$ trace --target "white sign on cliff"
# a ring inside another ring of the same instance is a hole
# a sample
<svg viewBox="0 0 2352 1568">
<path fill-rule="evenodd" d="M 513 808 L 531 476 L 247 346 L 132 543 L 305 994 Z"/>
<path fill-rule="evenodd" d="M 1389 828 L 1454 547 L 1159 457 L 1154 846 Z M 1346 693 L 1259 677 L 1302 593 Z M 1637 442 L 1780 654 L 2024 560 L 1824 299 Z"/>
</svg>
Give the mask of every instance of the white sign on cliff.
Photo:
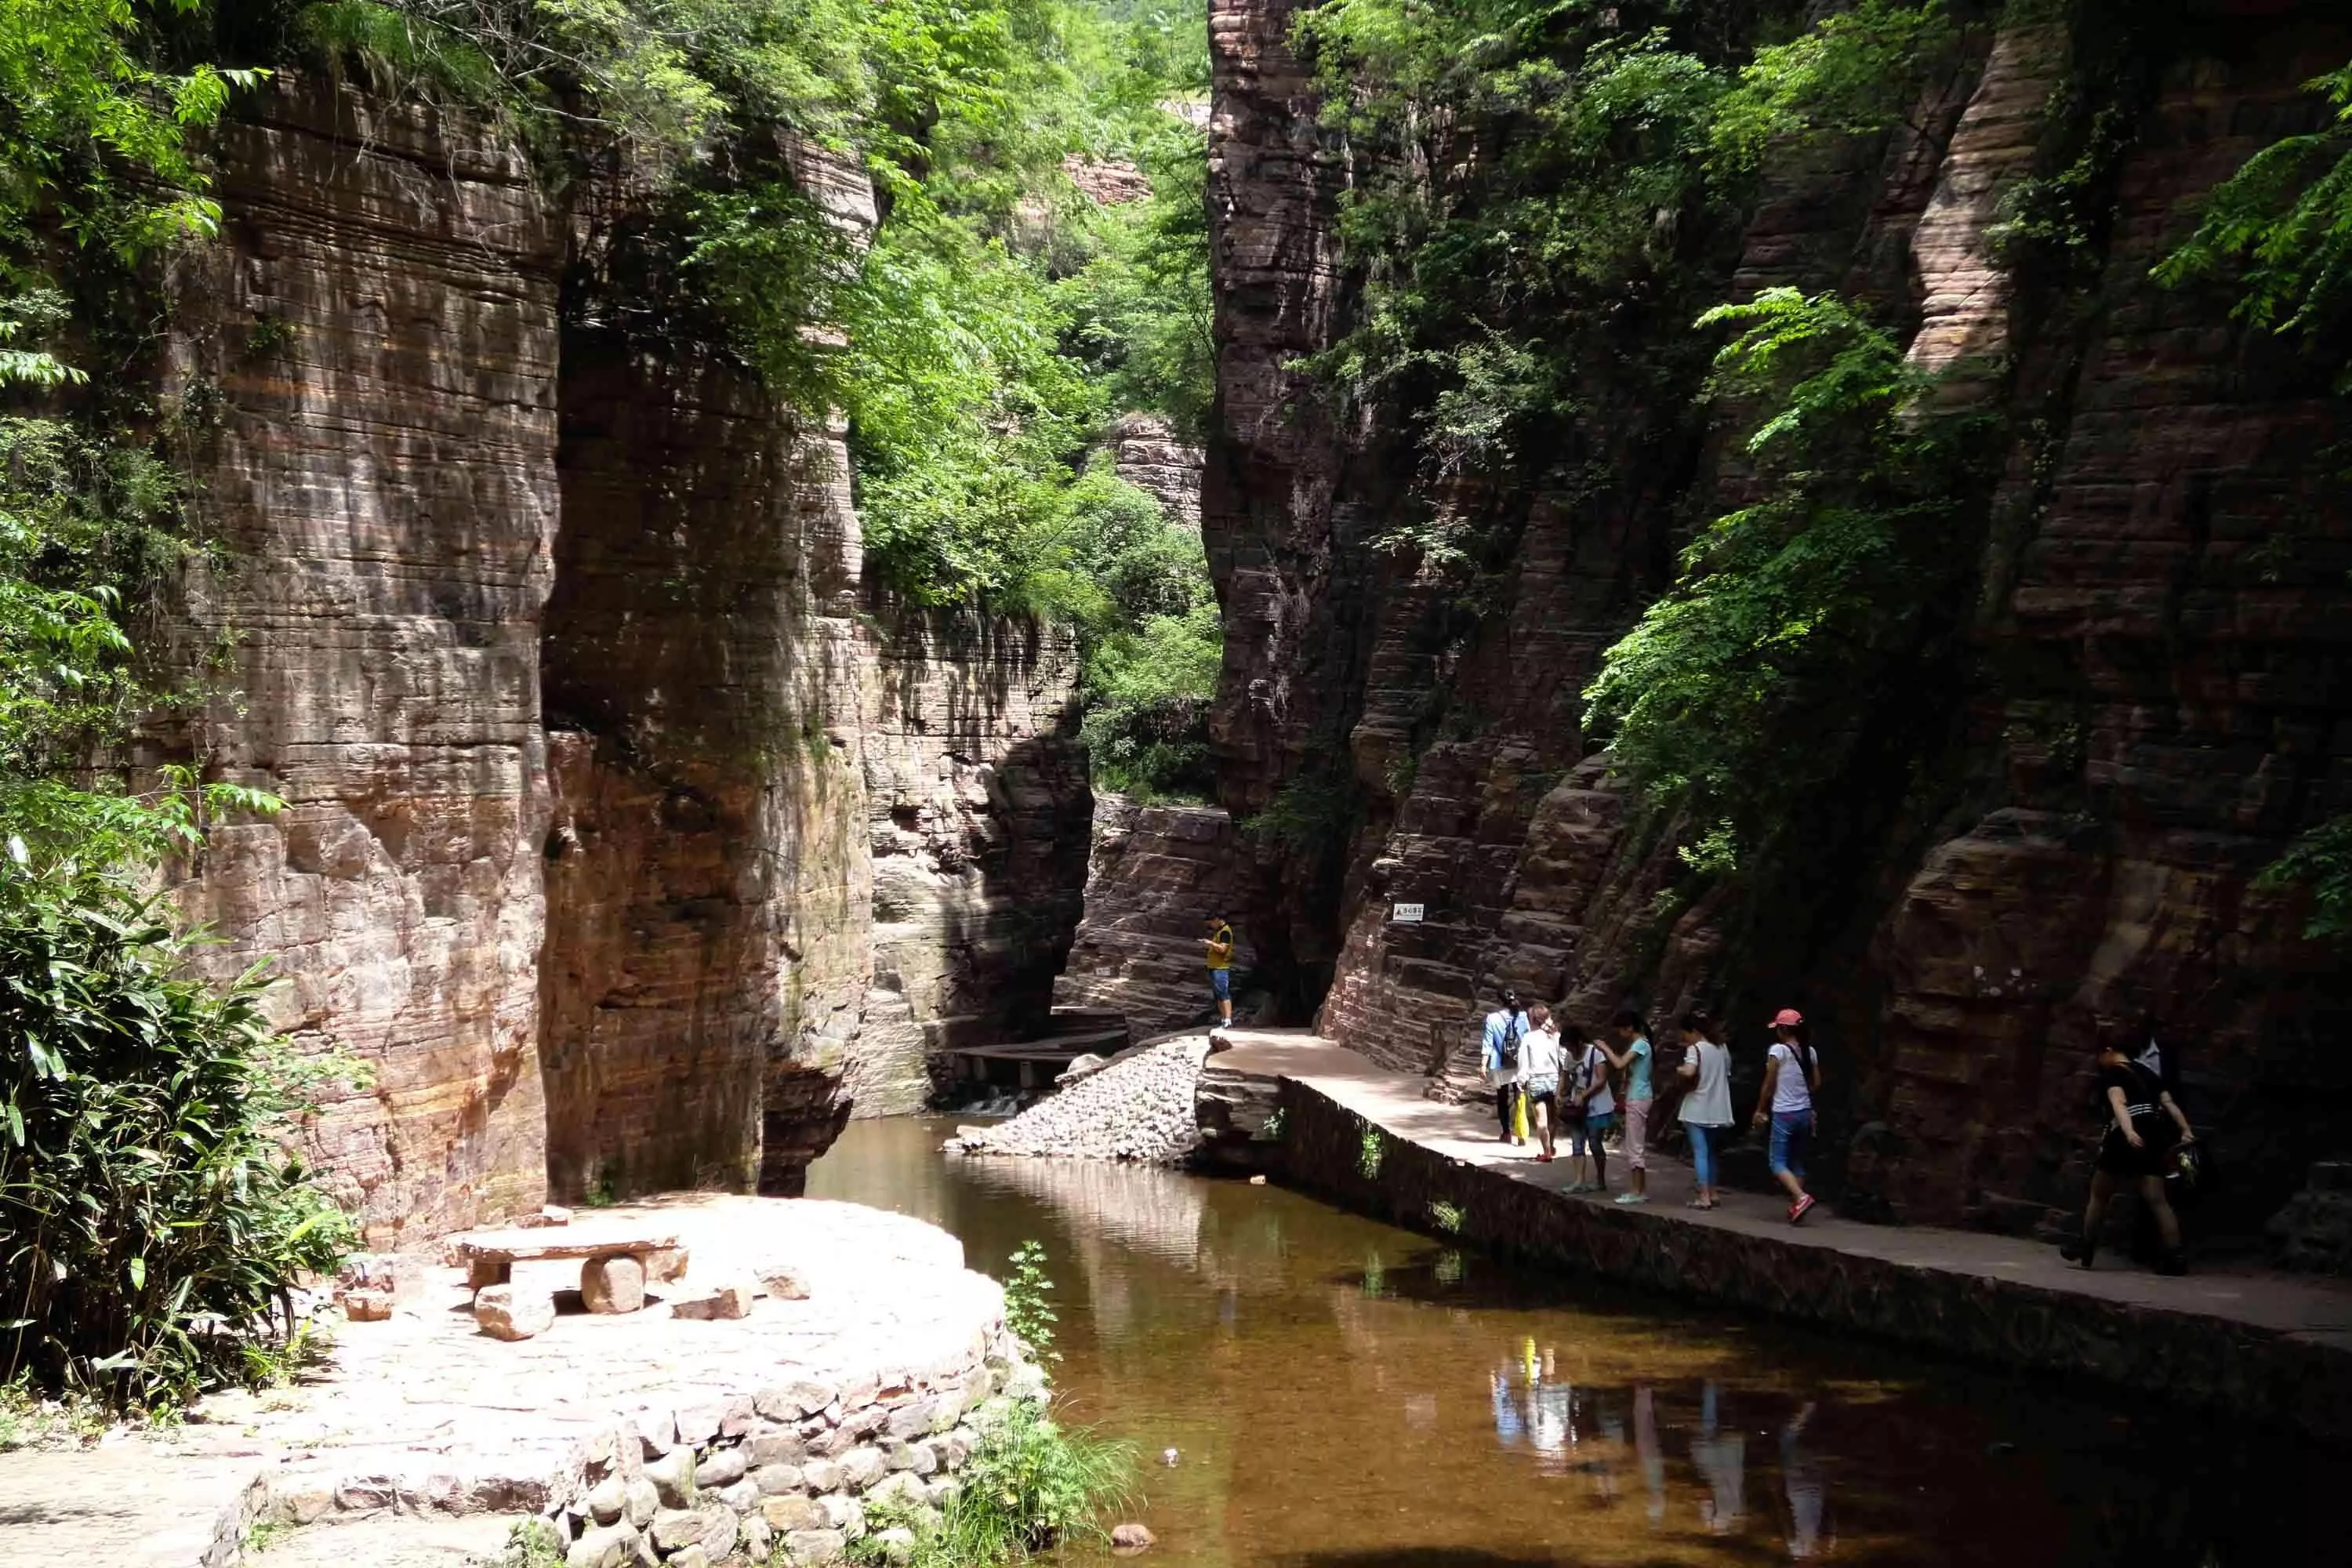
<svg viewBox="0 0 2352 1568">
<path fill-rule="evenodd" d="M 1392 921 L 1402 923 L 1421 923 L 1424 917 L 1424 904 L 1417 902 L 1411 903 L 1398 902 L 1392 905 Z"/>
</svg>

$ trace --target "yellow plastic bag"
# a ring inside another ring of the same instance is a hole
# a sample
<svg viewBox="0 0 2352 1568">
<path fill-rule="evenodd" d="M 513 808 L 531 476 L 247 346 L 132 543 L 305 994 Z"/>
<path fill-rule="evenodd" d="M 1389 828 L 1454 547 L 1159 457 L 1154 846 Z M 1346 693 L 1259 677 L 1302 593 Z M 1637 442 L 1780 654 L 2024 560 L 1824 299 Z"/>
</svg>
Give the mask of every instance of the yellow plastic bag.
<svg viewBox="0 0 2352 1568">
<path fill-rule="evenodd" d="M 1523 1093 L 1514 1096 L 1513 1117 L 1513 1131 L 1516 1138 L 1525 1140 L 1529 1134 L 1527 1096 Z"/>
</svg>

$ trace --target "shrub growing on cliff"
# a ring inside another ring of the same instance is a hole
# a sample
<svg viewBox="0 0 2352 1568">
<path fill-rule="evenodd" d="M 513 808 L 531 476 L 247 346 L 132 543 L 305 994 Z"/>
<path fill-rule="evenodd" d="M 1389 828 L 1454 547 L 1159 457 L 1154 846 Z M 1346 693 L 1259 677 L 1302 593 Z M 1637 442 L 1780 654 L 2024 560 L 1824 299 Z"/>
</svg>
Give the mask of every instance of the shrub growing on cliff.
<svg viewBox="0 0 2352 1568">
<path fill-rule="evenodd" d="M 286 1147 L 305 1079 L 258 1014 L 251 978 L 224 991 L 180 974 L 187 946 L 161 909 L 103 879 L 64 870 L 40 875 L 13 858 L 0 876 L 0 1382 L 27 1371 L 46 1389 L 98 1392 L 120 1406 L 182 1401 L 210 1383 L 245 1378 L 252 1347 L 295 1330 L 289 1291 L 302 1271 L 332 1271 L 351 1240 L 351 1226 Z"/>
<path fill-rule="evenodd" d="M 2240 290 L 2232 317 L 2257 328 L 2299 336 L 2338 368 L 2338 390 L 2352 390 L 2352 64 L 2308 82 L 2307 89 L 2325 98 L 2332 112 L 2323 129 L 2282 139 L 2261 151 L 2208 195 L 2195 233 L 2156 268 L 2157 280 L 2175 287 L 2210 277 L 2230 279 Z"/>
<path fill-rule="evenodd" d="M 2263 871 L 2260 884 L 2267 888 L 2308 886 L 2313 895 L 2312 911 L 2305 928 L 2305 935 L 2313 940 L 2352 937 L 2352 816 L 2338 816 L 2298 837 L 2286 855 Z"/>
<path fill-rule="evenodd" d="M 1719 870 L 1786 822 L 1806 798 L 1841 776 L 1886 696 L 1916 695 L 1913 676 L 1957 619 L 1968 537 L 1953 521 L 1965 501 L 1969 422 L 1921 405 L 1922 386 L 1893 337 L 1838 297 L 1780 288 L 1707 313 L 1702 323 L 1736 329 L 1717 360 L 1715 390 L 1753 419 L 1746 445 L 1767 492 L 1763 500 L 1719 517 L 1683 552 L 1681 577 L 1608 653 L 1586 694 L 1595 723 L 1611 735 L 1616 764 L 1653 800 L 1683 806 L 1711 827 L 1703 858 Z"/>
</svg>

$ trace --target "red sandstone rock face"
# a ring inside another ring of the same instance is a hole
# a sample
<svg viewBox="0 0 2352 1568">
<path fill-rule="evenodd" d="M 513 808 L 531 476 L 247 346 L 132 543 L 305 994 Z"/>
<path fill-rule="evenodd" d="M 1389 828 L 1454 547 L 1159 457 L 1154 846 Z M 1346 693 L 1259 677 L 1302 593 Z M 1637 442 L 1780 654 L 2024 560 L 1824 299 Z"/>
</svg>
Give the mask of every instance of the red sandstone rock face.
<svg viewBox="0 0 2352 1568">
<path fill-rule="evenodd" d="M 604 330 L 575 297 L 627 195 L 593 185 L 569 215 L 552 209 L 520 155 L 467 124 L 288 74 L 218 140 L 226 241 L 181 269 L 182 321 L 166 391 L 193 409 L 222 405 L 198 487 L 225 546 L 222 565 L 190 584 L 192 644 L 232 647 L 226 696 L 166 742 L 289 799 L 284 817 L 218 832 L 181 895 L 228 940 L 205 960 L 225 973 L 278 954 L 275 1015 L 305 1046 L 341 1047 L 371 1067 L 373 1085 L 327 1108 L 320 1151 L 379 1243 L 403 1243 L 538 1207 L 547 1195 L 689 1184 L 793 1192 L 861 1094 L 885 1102 L 922 1080 L 921 1047 L 1044 1008 L 1076 917 L 1087 842 L 1085 768 L 1067 710 L 1076 670 L 1066 643 L 1011 624 L 971 625 L 898 610 L 866 589 L 842 434 L 778 406 L 738 367 L 674 342 L 655 353 Z M 845 226 L 871 226 L 872 194 L 853 162 L 788 143 L 794 174 Z M 912 812 L 911 853 L 941 879 L 936 918 L 903 919 L 906 889 L 872 823 Z M 877 853 L 892 905 L 872 1034 Z"/>
<path fill-rule="evenodd" d="M 1152 495 L 1170 521 L 1197 532 L 1201 525 L 1201 487 L 1204 456 L 1201 448 L 1181 442 L 1166 421 L 1150 414 L 1129 413 L 1112 424 L 1108 441 L 1117 476 Z"/>
<path fill-rule="evenodd" d="M 1094 844 L 1086 889 L 1085 910 L 1064 971 L 1055 983 L 1054 1000 L 1057 1005 L 1104 1008 L 1124 1015 L 1138 1040 L 1199 1023 L 1211 1008 L 1202 938 L 1207 916 L 1235 917 L 1243 862 L 1229 816 L 1220 808 L 1139 805 L 1116 795 L 1096 798 Z M 1256 963 L 1245 924 L 1236 923 L 1235 971 L 1245 974 Z"/>
<path fill-rule="evenodd" d="M 929 1063 L 941 1050 L 1022 1037 L 1045 1024 L 1055 980 L 1081 913 L 1091 801 L 1085 752 L 1076 740 L 1076 651 L 1069 634 L 1021 622 L 885 605 L 865 654 L 864 795 L 872 867 L 874 980 L 858 1050 L 848 1059 L 844 1090 L 860 1116 L 919 1110 L 933 1087 Z"/>
<path fill-rule="evenodd" d="M 1985 693 L 1974 716 L 1978 756 L 1994 779 L 1980 822 L 1929 852 L 1882 931 L 1877 956 L 1890 987 L 1881 1047 L 1891 1140 L 1867 1175 L 1897 1214 L 1925 1219 L 2027 1217 L 2084 1177 L 2089 1056 L 2100 1024 L 2156 1013 L 2186 1047 L 2192 1104 L 2222 1125 L 2242 1195 L 2290 1187 L 2319 1144 L 2338 1139 L 2343 1073 L 2330 1047 L 2352 1015 L 2340 953 L 2298 941 L 2301 910 L 2251 885 L 2296 829 L 2352 805 L 2345 674 L 2352 649 L 2352 592 L 2326 559 L 2352 546 L 2352 517 L 2312 489 L 2345 430 L 2344 404 L 2292 352 L 2220 324 L 2223 297 L 2158 290 L 2145 273 L 2184 234 L 2184 205 L 2295 121 L 2301 84 L 2352 47 L 2343 28 L 2312 26 L 2216 38 L 2231 58 L 2189 61 L 2169 76 L 2122 172 L 2117 224 L 2097 289 L 2105 317 L 2084 351 L 2033 525 L 1997 546 L 1987 647 L 2036 673 Z"/>
<path fill-rule="evenodd" d="M 1289 47 L 1293 0 L 1214 0 L 1209 16 L 1213 72 L 1208 179 L 1217 351 L 1217 411 L 1200 495 L 1203 538 L 1227 635 L 1223 676 L 1211 722 L 1221 802 L 1241 818 L 1264 810 L 1285 784 L 1306 770 L 1338 767 L 1360 696 L 1369 580 L 1362 510 L 1335 510 L 1347 454 L 1296 361 L 1330 344 L 1341 300 L 1334 218 L 1345 167 L 1315 122 L 1312 76 Z M 1264 851 L 1247 898 L 1250 927 L 1277 985 L 1311 999 L 1338 955 L 1329 917 L 1313 907 L 1330 899 L 1328 869 Z"/>
<path fill-rule="evenodd" d="M 1236 4 L 1219 9 L 1213 191 L 1219 200 L 1223 425 L 1212 445 L 1203 522 L 1229 613 L 1218 732 L 1229 800 L 1250 810 L 1309 765 L 1318 729 L 1340 715 L 1372 816 L 1342 896 L 1323 907 L 1346 933 L 1322 1026 L 1390 1065 L 1463 1064 L 1482 993 L 1507 981 L 1594 1018 L 1633 995 L 1664 1015 L 1692 996 L 1731 1001 L 1741 1016 L 1791 996 L 1823 1020 L 1855 1125 L 1876 1119 L 1853 1160 L 1857 1194 L 1910 1218 L 2022 1224 L 2079 1192 L 2084 1057 L 2093 1017 L 2156 1009 L 2192 1036 L 2192 1092 L 2224 1126 L 2239 1171 L 2276 1161 L 2290 1186 L 2323 1124 L 2307 1108 L 2342 1091 L 2313 1046 L 2347 1020 L 2345 978 L 2292 936 L 2296 916 L 2249 883 L 2297 828 L 2347 807 L 2343 670 L 2352 605 L 2326 553 L 2347 525 L 2310 487 L 2342 412 L 2284 353 L 2222 325 L 2227 300 L 2158 293 L 2144 273 L 2182 231 L 2181 205 L 2294 122 L 2296 85 L 2352 48 L 2341 28 L 2315 20 L 2201 37 L 2215 57 L 2178 60 L 2123 172 L 2121 212 L 2100 279 L 2073 305 L 2031 304 L 2052 327 L 2013 335 L 2020 305 L 1989 237 L 2001 193 L 2042 157 L 2050 93 L 2070 70 L 2071 40 L 2043 26 L 2005 32 L 1911 117 L 1927 133 L 1811 149 L 1773 172 L 1728 293 L 1785 282 L 1863 295 L 1915 332 L 1916 360 L 1976 366 L 1946 394 L 2049 415 L 2020 434 L 1995 517 L 1971 731 L 1920 822 L 1901 816 L 1837 908 L 1743 910 L 1736 886 L 1680 904 L 1670 837 L 1643 832 L 1580 737 L 1577 697 L 1600 651 L 1664 584 L 1685 499 L 1670 488 L 1598 519 L 1528 498 L 1513 577 L 1486 632 L 1433 647 L 1421 585 L 1381 583 L 1348 524 L 1385 493 L 1379 444 L 1342 441 L 1280 375 L 1281 356 L 1318 348 L 1339 311 L 1327 201 L 1280 5 Z M 1710 451 L 1691 480 L 1710 510 L 1748 500 L 1741 464 Z M 1287 925 L 1311 927 L 1323 889 L 1276 889 Z M 1428 906 L 1422 926 L 1387 920 L 1397 900 Z M 1453 716 L 1413 752 L 1433 700 Z"/>
<path fill-rule="evenodd" d="M 164 391 L 186 407 L 218 400 L 219 424 L 200 458 L 198 504 L 224 543 L 220 563 L 190 585 L 193 641 L 228 648 L 227 695 L 193 721 L 193 752 L 220 775 L 274 789 L 290 803 L 282 818 L 220 829 L 182 892 L 188 910 L 224 937 L 201 961 L 224 975 L 275 954 L 271 1016 L 308 1047 L 341 1047 L 373 1068 L 373 1085 L 330 1103 L 319 1131 L 320 1152 L 377 1239 L 399 1240 L 536 1206 L 545 1198 L 536 972 L 543 920 L 539 853 L 547 811 L 536 648 L 557 515 L 555 373 L 559 235 L 519 153 L 424 110 L 282 77 L 216 141 L 225 237 L 175 279 L 187 320 Z"/>
</svg>

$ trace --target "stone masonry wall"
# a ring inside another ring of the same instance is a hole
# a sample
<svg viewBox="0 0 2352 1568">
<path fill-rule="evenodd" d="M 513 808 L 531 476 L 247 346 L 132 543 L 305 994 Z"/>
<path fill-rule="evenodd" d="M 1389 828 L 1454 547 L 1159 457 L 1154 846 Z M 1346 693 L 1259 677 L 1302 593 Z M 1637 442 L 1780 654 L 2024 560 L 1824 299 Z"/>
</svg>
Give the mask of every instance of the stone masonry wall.
<svg viewBox="0 0 2352 1568">
<path fill-rule="evenodd" d="M 1545 1268 L 1771 1314 L 1841 1334 L 1862 1333 L 2003 1370 L 2024 1369 L 2246 1421 L 2287 1426 L 2333 1443 L 2352 1436 L 2352 1359 L 2305 1335 L 2277 1333 L 2190 1312 L 2143 1312 L 2127 1301 L 2081 1291 L 2056 1293 L 2002 1279 L 1884 1259 L 1561 1196 L 1497 1168 L 1477 1166 L 1390 1134 L 1313 1089 L 1286 1078 L 1278 1088 L 1281 1130 L 1278 1167 L 1286 1183 L 1356 1212 Z"/>
<path fill-rule="evenodd" d="M 541 1513 L 564 1543 L 566 1568 L 614 1568 L 646 1561 L 692 1568 L 734 1561 L 766 1563 L 777 1546 L 799 1568 L 825 1568 L 872 1530 L 892 1542 L 909 1542 L 915 1527 L 936 1519 L 961 1484 L 956 1479 L 991 1422 L 1003 1417 L 1013 1400 L 1045 1400 L 1045 1378 L 1001 1329 L 992 1340 L 976 1342 L 970 1362 L 925 1369 L 888 1386 L 872 1373 L 835 1381 L 799 1381 L 625 1417 L 584 1440 Z"/>
</svg>

